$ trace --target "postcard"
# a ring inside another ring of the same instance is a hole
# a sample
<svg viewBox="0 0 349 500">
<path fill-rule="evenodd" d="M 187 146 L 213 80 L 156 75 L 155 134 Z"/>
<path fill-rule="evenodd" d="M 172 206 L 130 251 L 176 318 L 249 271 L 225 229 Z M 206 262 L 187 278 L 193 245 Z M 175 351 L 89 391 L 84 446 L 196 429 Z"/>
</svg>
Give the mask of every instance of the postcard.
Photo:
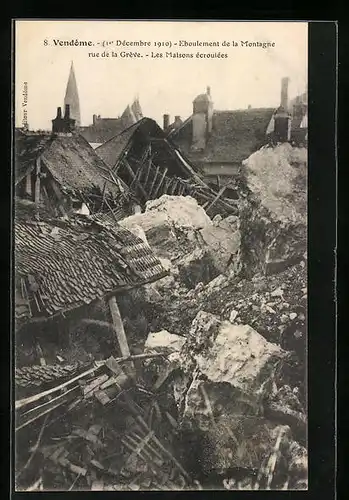
<svg viewBox="0 0 349 500">
<path fill-rule="evenodd" d="M 14 159 L 15 349 L 14 387 L 15 491 L 304 490 L 308 490 L 307 284 L 308 56 L 308 22 L 36 20 L 14 21 Z"/>
</svg>

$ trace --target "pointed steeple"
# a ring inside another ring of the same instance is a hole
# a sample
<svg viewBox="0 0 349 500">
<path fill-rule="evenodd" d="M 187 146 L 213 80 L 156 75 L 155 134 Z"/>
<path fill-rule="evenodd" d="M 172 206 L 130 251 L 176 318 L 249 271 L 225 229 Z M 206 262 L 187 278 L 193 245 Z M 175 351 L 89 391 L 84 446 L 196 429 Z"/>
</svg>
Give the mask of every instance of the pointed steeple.
<svg viewBox="0 0 349 500">
<path fill-rule="evenodd" d="M 141 107 L 139 102 L 139 98 L 138 94 L 137 94 L 132 104 L 131 109 L 137 121 L 141 120 L 143 117 L 143 115 Z"/>
<path fill-rule="evenodd" d="M 70 109 L 70 114 L 71 118 L 75 119 L 76 126 L 80 126 L 80 108 L 78 92 L 76 80 L 74 70 L 73 61 L 71 64 L 70 72 L 67 84 L 64 102 L 64 106 L 69 105 Z"/>
</svg>

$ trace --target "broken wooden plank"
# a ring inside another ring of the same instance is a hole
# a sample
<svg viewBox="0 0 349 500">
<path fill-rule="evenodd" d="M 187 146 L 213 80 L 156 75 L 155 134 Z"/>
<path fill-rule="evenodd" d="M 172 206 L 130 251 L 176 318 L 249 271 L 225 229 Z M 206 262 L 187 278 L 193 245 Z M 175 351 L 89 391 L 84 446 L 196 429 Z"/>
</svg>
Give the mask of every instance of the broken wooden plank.
<svg viewBox="0 0 349 500">
<path fill-rule="evenodd" d="M 123 161 L 123 163 L 127 169 L 132 179 L 135 179 L 136 184 L 138 188 L 139 188 L 146 200 L 148 200 L 148 196 L 142 185 L 138 180 L 133 170 L 126 159 L 125 157 L 122 161 Z"/>
<path fill-rule="evenodd" d="M 148 193 L 149 194 L 149 198 L 151 198 L 153 189 L 159 172 L 159 164 L 156 168 L 156 169 L 152 183 L 150 189 Z"/>
<path fill-rule="evenodd" d="M 117 338 L 118 343 L 119 345 L 120 351 L 123 357 L 130 357 L 131 355 L 121 316 L 119 308 L 115 296 L 112 296 L 108 301 L 109 306 Z M 131 361 L 129 366 L 130 370 L 128 374 L 133 377 L 135 373 L 135 367 L 132 361 Z"/>
<path fill-rule="evenodd" d="M 41 163 L 40 158 L 39 156 L 36 160 L 36 172 L 35 185 L 35 189 L 34 200 L 36 205 L 38 206 L 40 202 L 40 181 Z"/>
<path fill-rule="evenodd" d="M 171 194 L 174 195 L 178 187 L 179 180 L 176 178 L 171 189 Z"/>
<path fill-rule="evenodd" d="M 134 188 L 133 187 L 137 182 L 140 183 L 141 175 L 143 171 L 143 165 L 139 165 L 136 173 L 134 178 L 129 186 L 130 189 Z"/>
<path fill-rule="evenodd" d="M 39 400 L 56 392 L 61 390 L 70 385 L 74 382 L 98 370 L 102 365 L 96 367 L 96 366 L 78 375 L 72 379 L 61 384 L 60 385 L 42 392 L 15 402 L 15 409 L 17 410 L 28 404 L 33 403 Z"/>
<path fill-rule="evenodd" d="M 156 444 L 159 449 L 173 462 L 183 475 L 185 477 L 189 480 L 191 480 L 189 475 L 177 460 L 168 449 L 167 450 L 155 435 L 154 435 L 152 439 L 153 443 Z M 143 418 L 139 413 L 135 407 L 135 404 L 131 397 L 125 392 L 123 395 L 123 397 L 127 405 L 130 410 L 136 417 L 136 419 L 141 425 L 148 434 L 151 430 Z"/>
<path fill-rule="evenodd" d="M 156 188 L 155 191 L 152 196 L 155 198 L 156 198 L 158 193 L 161 186 L 162 185 L 167 173 L 168 169 L 167 166 L 164 171 Z"/>
<path fill-rule="evenodd" d="M 30 197 L 32 201 L 32 174 L 30 171 L 26 176 L 26 185 L 25 190 L 27 195 L 30 196 Z"/>
<path fill-rule="evenodd" d="M 226 189 L 228 185 L 226 184 L 221 188 L 215 197 L 212 201 L 208 206 L 206 209 L 206 212 L 212 208 L 223 194 Z"/>
<path fill-rule="evenodd" d="M 108 301 L 108 303 L 110 310 L 117 337 L 118 342 L 120 349 L 120 351 L 123 357 L 127 357 L 131 356 L 126 335 L 124 329 L 123 323 L 118 305 L 115 296 L 112 296 Z"/>
<path fill-rule="evenodd" d="M 135 456 L 140 455 L 149 441 L 153 438 L 154 434 L 155 434 L 153 430 L 147 433 L 147 435 L 143 438 L 142 438 L 140 442 L 139 442 L 134 450 L 127 460 L 126 464 L 132 463 L 131 462 Z"/>
<path fill-rule="evenodd" d="M 145 190 L 148 182 L 151 169 L 152 162 L 152 158 L 151 156 L 149 157 L 147 173 L 145 179 L 143 183 Z"/>
<path fill-rule="evenodd" d="M 104 374 L 98 377 L 89 384 L 84 387 L 83 390 L 83 394 L 85 398 L 88 398 L 92 396 L 94 392 L 95 389 L 96 391 L 99 387 L 101 385 L 105 382 L 110 378 L 109 375 Z"/>
</svg>

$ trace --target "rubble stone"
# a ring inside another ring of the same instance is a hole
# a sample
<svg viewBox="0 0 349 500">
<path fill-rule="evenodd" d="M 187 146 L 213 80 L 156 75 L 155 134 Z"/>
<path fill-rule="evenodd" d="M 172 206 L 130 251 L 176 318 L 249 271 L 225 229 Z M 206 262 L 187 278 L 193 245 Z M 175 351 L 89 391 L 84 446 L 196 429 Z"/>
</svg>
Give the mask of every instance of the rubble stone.
<svg viewBox="0 0 349 500">
<path fill-rule="evenodd" d="M 252 434 L 256 431 L 256 427 L 263 421 L 261 403 L 268 384 L 277 365 L 286 355 L 281 348 L 268 342 L 252 328 L 247 325 L 234 325 L 227 321 L 222 321 L 215 315 L 200 311 L 194 319 L 190 332 L 180 354 L 182 368 L 185 376 L 180 378 L 175 394 L 179 409 L 181 426 L 194 432 L 201 431 L 206 447 L 211 447 L 209 464 L 204 467 L 251 467 L 260 464 L 261 454 L 265 453 L 266 439 L 269 443 L 269 431 L 263 428 L 264 439 L 258 434 L 258 439 L 254 440 Z M 246 446 L 252 446 L 246 452 Z"/>
<path fill-rule="evenodd" d="M 149 334 L 145 343 L 145 352 L 151 350 L 157 349 L 164 350 L 172 352 L 180 351 L 184 344 L 186 339 L 178 335 L 169 333 L 166 329 L 158 332 L 152 333 Z"/>
<path fill-rule="evenodd" d="M 146 205 L 146 213 L 156 213 L 157 215 L 164 214 L 169 221 L 172 222 L 175 227 L 193 229 L 200 229 L 213 223 L 202 207 L 198 205 L 197 201 L 193 198 L 189 196 L 176 196 L 164 195 L 157 199 L 148 201 Z"/>
<path fill-rule="evenodd" d="M 179 269 L 179 274 L 175 276 L 188 288 L 195 287 L 198 282 L 207 283 L 219 274 L 229 271 L 240 272 L 240 242 L 241 238 L 237 218 L 232 216 L 222 220 L 217 218 L 214 224 L 197 201 L 189 196 L 171 196 L 165 195 L 158 199 L 147 202 L 146 210 L 144 213 L 131 216 L 120 222 L 123 226 L 138 233 L 143 230 L 143 236 L 159 258 L 170 260 L 175 269 Z"/>
<path fill-rule="evenodd" d="M 207 247 L 217 270 L 222 273 L 229 271 L 239 272 L 241 268 L 240 257 L 241 236 L 239 229 L 233 230 L 228 223 L 225 227 L 222 220 L 221 224 L 217 226 L 208 226 L 201 230 L 200 232 L 205 244 Z"/>
<path fill-rule="evenodd" d="M 240 182 L 242 191 L 248 196 L 242 201 L 240 211 L 242 239 L 242 257 L 246 274 L 251 276 L 257 272 L 265 274 L 277 272 L 301 260 L 307 247 L 307 150 L 303 148 L 295 148 L 287 143 L 273 147 L 264 147 L 250 156 L 243 164 Z"/>
<path fill-rule="evenodd" d="M 149 334 L 146 340 L 144 348 L 144 353 L 149 352 L 158 351 L 164 353 L 166 357 L 152 358 L 146 360 L 144 364 L 145 368 L 144 377 L 148 380 L 153 391 L 156 391 L 164 382 L 173 371 L 180 367 L 180 358 L 179 354 L 184 344 L 186 339 L 178 335 L 172 334 L 166 330 L 161 331 Z"/>
</svg>

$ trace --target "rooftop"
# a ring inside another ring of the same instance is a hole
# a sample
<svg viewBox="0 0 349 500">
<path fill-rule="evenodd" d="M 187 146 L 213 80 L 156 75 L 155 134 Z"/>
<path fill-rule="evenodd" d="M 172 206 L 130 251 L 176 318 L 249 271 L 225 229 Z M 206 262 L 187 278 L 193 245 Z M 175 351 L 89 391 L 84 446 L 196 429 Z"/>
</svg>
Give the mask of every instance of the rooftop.
<svg viewBox="0 0 349 500">
<path fill-rule="evenodd" d="M 141 239 L 116 223 L 99 222 L 88 216 L 75 216 L 69 219 L 46 219 L 38 221 L 19 213 L 16 216 L 15 230 L 16 266 L 16 319 L 26 319 L 36 316 L 49 316 L 71 310 L 91 302 L 108 294 L 135 287 L 161 278 L 166 274 L 160 262 L 146 243 Z"/>
<path fill-rule="evenodd" d="M 90 192 L 94 187 L 115 197 L 119 196 L 126 187 L 121 183 L 109 182 L 105 180 L 110 177 L 110 169 L 81 135 L 75 133 L 71 135 L 36 134 L 17 132 L 15 140 L 15 152 L 16 158 L 15 181 L 17 185 L 27 174 L 35 168 L 35 161 L 39 156 L 55 180 L 68 192 Z"/>
<path fill-rule="evenodd" d="M 214 111 L 212 121 L 212 131 L 208 139 L 205 149 L 200 152 L 193 152 L 190 150 L 192 138 L 192 117 L 188 118 L 181 127 L 170 132 L 169 137 L 192 161 L 213 162 L 240 163 L 263 144 L 267 127 L 274 111 L 274 108 L 254 108 L 246 110 L 226 111 Z"/>
</svg>

